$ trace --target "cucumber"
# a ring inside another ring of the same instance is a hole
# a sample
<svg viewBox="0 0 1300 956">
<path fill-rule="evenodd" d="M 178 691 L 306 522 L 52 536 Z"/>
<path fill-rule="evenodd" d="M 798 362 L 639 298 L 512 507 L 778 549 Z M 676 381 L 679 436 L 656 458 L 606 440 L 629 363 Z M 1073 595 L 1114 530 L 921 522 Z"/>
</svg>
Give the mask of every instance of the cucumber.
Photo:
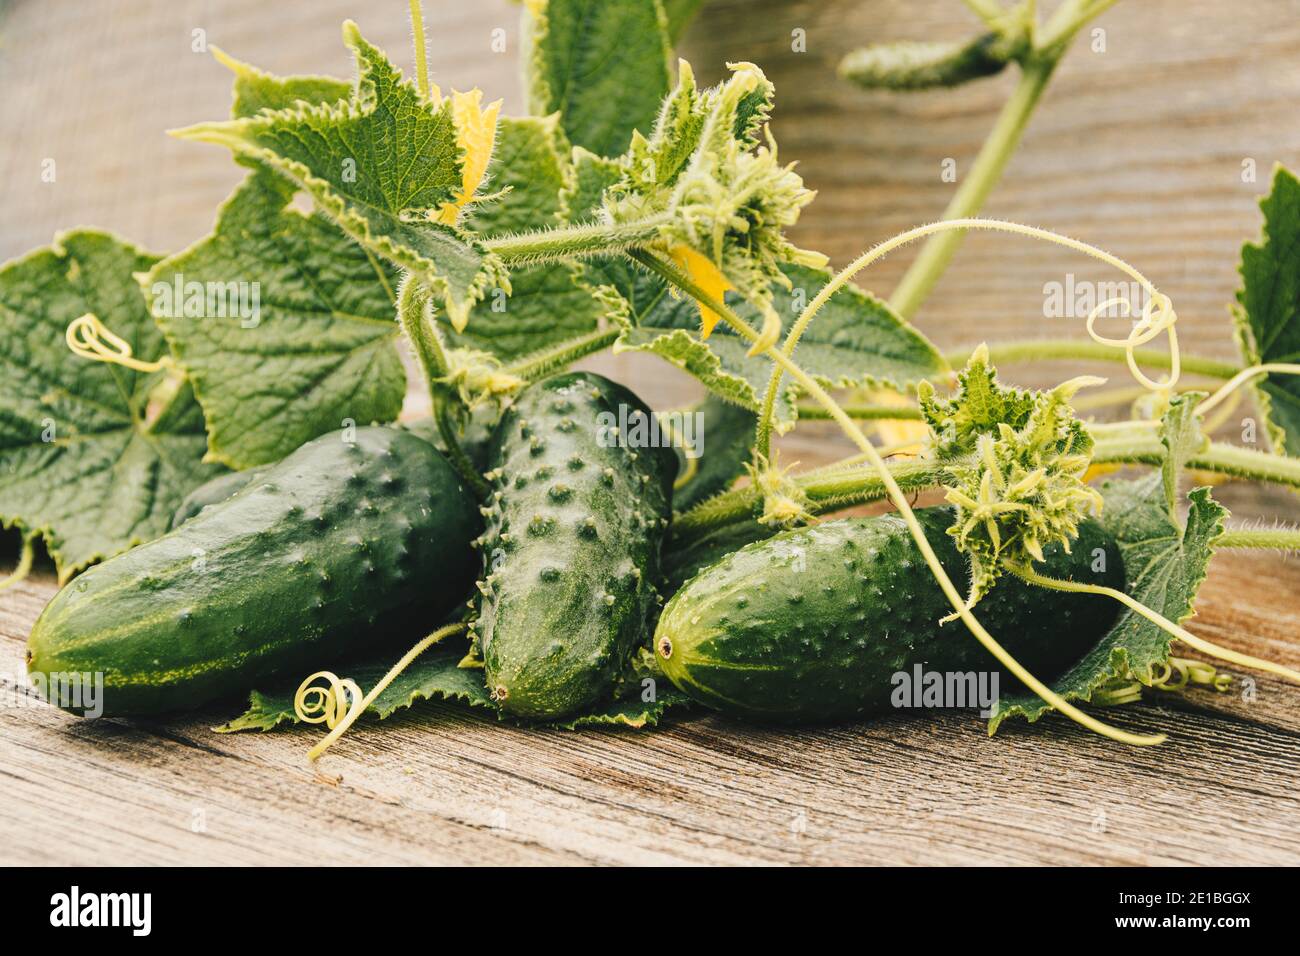
<svg viewBox="0 0 1300 956">
<path fill-rule="evenodd" d="M 630 448 L 600 435 L 609 415 L 626 420 L 651 412 L 632 392 L 598 375 L 575 371 L 550 378 L 526 388 L 503 417 L 494 436 L 489 477 L 494 483 L 482 545 L 488 574 L 480 584 L 479 616 L 474 628 L 488 687 L 502 709 L 517 716 L 546 719 L 564 716 L 611 697 L 635 650 L 649 635 L 658 606 L 659 553 L 668 525 L 677 460 L 671 447 Z"/>
<path fill-rule="evenodd" d="M 212 479 L 197 488 L 184 498 L 171 518 L 169 530 L 175 529 L 210 505 L 219 503 L 233 496 L 265 471 L 269 466 L 260 466 L 242 471 L 229 472 Z"/>
<path fill-rule="evenodd" d="M 202 485 L 185 498 L 172 517 L 169 529 L 173 529 L 193 517 L 206 506 L 223 501 L 237 493 L 270 466 L 261 466 L 221 475 Z M 494 409 L 475 409 L 460 436 L 461 446 L 473 464 L 480 469 L 484 468 L 492 428 L 498 417 Z M 432 416 L 398 425 L 445 453 L 443 439 Z"/>
<path fill-rule="evenodd" d="M 997 671 L 997 662 L 960 623 L 938 624 L 952 610 L 900 517 L 889 515 L 866 519 L 844 519 L 782 533 L 745 546 L 695 576 L 666 604 L 654 640 L 657 661 L 674 686 L 701 703 L 734 715 L 774 722 L 810 722 L 838 720 L 890 710 L 896 675 L 921 663 L 928 672 Z M 1004 647 L 1040 679 L 1049 680 L 1080 659 L 1106 634 L 1120 612 L 1118 603 L 1098 595 L 1064 593 L 1031 586 L 1006 575 L 978 605 L 975 612 Z M 1068 555 L 1060 547 L 1047 548 L 1044 574 L 1124 588 L 1124 573 L 1119 548 L 1097 522 L 1086 520 Z M 953 511 L 945 507 L 915 512 L 948 575 L 959 582 L 969 573 L 947 530 Z M 999 672 L 1000 692 L 1019 689 L 1019 681 Z M 1097 549 L 1104 550 L 1104 570 L 1092 571 Z"/>
<path fill-rule="evenodd" d="M 222 696 L 244 691 L 272 674 L 302 671 L 315 663 L 389 639 L 396 621 L 418 616 L 426 632 L 469 593 L 477 566 L 471 543 L 481 527 L 474 500 L 443 456 L 425 441 L 394 427 L 361 427 L 345 443 L 343 431 L 316 438 L 262 473 L 231 499 L 210 506 L 172 532 L 84 572 L 54 597 L 37 621 L 28 642 L 28 670 L 52 687 L 51 675 L 102 673 L 105 714 L 147 714 L 194 707 Z"/>
</svg>

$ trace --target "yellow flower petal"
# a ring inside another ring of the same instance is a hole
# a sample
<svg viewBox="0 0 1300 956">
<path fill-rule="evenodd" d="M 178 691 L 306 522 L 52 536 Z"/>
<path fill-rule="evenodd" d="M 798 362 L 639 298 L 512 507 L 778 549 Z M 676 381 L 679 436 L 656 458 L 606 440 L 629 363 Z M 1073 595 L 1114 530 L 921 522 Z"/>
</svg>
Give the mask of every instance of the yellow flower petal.
<svg viewBox="0 0 1300 956">
<path fill-rule="evenodd" d="M 476 88 L 467 92 L 452 92 L 452 110 L 462 162 L 462 188 L 456 199 L 441 206 L 435 221 L 454 226 L 465 205 L 469 204 L 483 181 L 494 149 L 497 121 L 502 101 L 498 100 L 483 108 L 481 104 L 482 91 Z"/>
<path fill-rule="evenodd" d="M 689 246 L 676 245 L 669 250 L 670 257 L 702 291 L 719 300 L 723 299 L 725 292 L 735 288 L 712 261 Z M 721 318 L 717 313 L 700 303 L 699 307 L 701 318 L 702 338 L 707 339 Z"/>
</svg>

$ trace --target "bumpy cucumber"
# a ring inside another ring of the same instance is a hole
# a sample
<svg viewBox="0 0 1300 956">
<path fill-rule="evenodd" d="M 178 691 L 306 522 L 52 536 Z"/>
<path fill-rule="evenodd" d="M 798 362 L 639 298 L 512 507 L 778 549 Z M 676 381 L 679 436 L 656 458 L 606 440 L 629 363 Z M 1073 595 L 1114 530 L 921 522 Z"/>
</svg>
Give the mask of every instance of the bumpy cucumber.
<svg viewBox="0 0 1300 956">
<path fill-rule="evenodd" d="M 869 519 L 846 519 L 782 533 L 742 548 L 695 576 L 666 604 L 655 634 L 655 654 L 667 677 L 682 691 L 708 706 L 740 716 L 782 722 L 842 719 L 890 709 L 895 674 L 921 664 L 930 672 L 996 671 L 997 663 L 960 622 L 938 624 L 952 610 L 899 516 L 888 515 Z M 1107 631 L 1118 614 L 1118 603 L 1098 595 L 1070 594 L 1033 587 L 1007 576 L 978 604 L 976 612 L 1000 643 L 1039 679 L 1050 679 L 1081 658 Z M 1119 548 L 1097 523 L 1085 520 L 1069 555 L 1057 546 L 1047 550 L 1044 571 L 1049 575 L 1123 588 L 1124 576 Z M 953 521 L 950 508 L 928 508 L 916 513 L 945 570 L 957 582 L 967 576 L 966 562 L 945 530 Z M 1020 682 L 1000 673 L 1000 691 L 1017 690 Z"/>
<path fill-rule="evenodd" d="M 486 568 L 475 631 L 489 689 L 503 709 L 517 715 L 544 719 L 564 716 L 609 697 L 635 649 L 648 635 L 658 598 L 659 552 L 671 512 L 670 497 L 678 462 L 670 447 L 623 447 L 616 434 L 602 438 L 602 412 L 618 418 L 651 413 L 633 393 L 601 376 L 579 372 L 554 376 L 523 391 L 500 421 L 494 438 L 489 476 L 495 483 L 483 543 Z"/>
<path fill-rule="evenodd" d="M 227 500 L 263 473 L 270 466 L 261 466 L 242 471 L 230 472 L 219 476 L 198 487 L 187 496 L 173 514 L 169 528 L 175 529 L 207 507 Z"/>
<path fill-rule="evenodd" d="M 481 525 L 473 498 L 442 455 L 425 441 L 396 428 L 365 427 L 318 437 L 259 475 L 235 496 L 208 507 L 174 531 L 86 571 L 56 595 L 38 619 L 28 643 L 29 671 L 47 675 L 102 673 L 105 714 L 141 714 L 195 707 L 220 696 L 248 690 L 270 674 L 301 669 L 392 637 L 396 621 L 417 614 L 429 630 L 470 591 L 476 566 L 471 544 Z"/>
</svg>

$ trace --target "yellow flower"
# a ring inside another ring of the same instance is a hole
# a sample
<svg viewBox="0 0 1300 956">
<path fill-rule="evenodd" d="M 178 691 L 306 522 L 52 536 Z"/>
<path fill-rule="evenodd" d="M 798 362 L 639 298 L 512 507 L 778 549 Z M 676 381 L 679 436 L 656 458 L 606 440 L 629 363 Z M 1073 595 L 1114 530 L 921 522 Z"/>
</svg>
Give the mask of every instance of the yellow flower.
<svg viewBox="0 0 1300 956">
<path fill-rule="evenodd" d="M 679 244 L 669 250 L 670 257 L 700 289 L 719 301 L 723 299 L 725 292 L 735 288 L 712 261 L 689 246 Z M 721 318 L 718 314 L 701 303 L 699 307 L 701 318 L 702 338 L 707 339 Z"/>
<path fill-rule="evenodd" d="M 473 202 L 476 192 L 484 180 L 494 147 L 498 117 L 502 101 L 498 100 L 485 107 L 481 106 L 482 91 L 476 88 L 466 92 L 453 91 L 451 96 L 453 120 L 457 131 L 457 142 L 461 153 L 462 175 L 462 188 L 456 199 L 442 204 L 435 218 L 436 222 L 454 226 L 464 207 Z M 442 104 L 441 90 L 434 84 L 431 88 L 431 100 L 436 105 Z"/>
</svg>

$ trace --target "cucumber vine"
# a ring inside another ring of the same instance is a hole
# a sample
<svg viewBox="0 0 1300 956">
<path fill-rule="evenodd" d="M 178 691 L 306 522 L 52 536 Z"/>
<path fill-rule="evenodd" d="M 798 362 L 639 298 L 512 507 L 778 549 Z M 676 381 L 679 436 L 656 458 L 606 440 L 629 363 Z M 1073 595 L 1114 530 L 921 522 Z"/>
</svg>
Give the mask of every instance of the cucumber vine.
<svg viewBox="0 0 1300 956">
<path fill-rule="evenodd" d="M 1300 365 L 1262 351 L 1247 328 L 1244 366 L 1181 354 L 1174 302 L 1132 265 L 1094 245 L 1042 228 L 979 216 L 1056 68 L 1078 32 L 1116 0 L 1066 0 L 1041 24 L 1033 0 L 1008 8 L 996 0 L 966 0 L 985 26 L 979 37 L 956 45 L 906 44 L 870 49 L 846 58 L 841 73 L 864 86 L 908 90 L 952 85 L 1018 65 L 1020 81 L 942 218 L 881 241 L 834 274 L 824 272 L 826 256 L 794 246 L 785 235 L 815 196 L 790 164 L 782 165 L 768 123 L 775 90 L 758 65 L 731 62 L 724 82 L 702 90 L 684 60 L 653 124 L 627 130 L 625 152 L 610 156 L 571 146 L 555 129 L 601 141 L 570 115 L 510 123 L 475 90 L 444 95 L 430 82 L 420 0 L 409 0 L 417 71 L 412 85 L 348 22 L 343 35 L 358 57 L 359 79 L 346 95 L 326 78 L 297 78 L 317 92 L 314 102 L 280 88 L 275 106 L 188 128 L 177 135 L 227 146 L 245 162 L 287 179 L 369 256 L 401 270 L 394 313 L 419 363 L 447 456 L 481 501 L 494 493 L 460 444 L 468 412 L 488 402 L 504 407 L 526 385 L 606 348 L 654 350 L 754 415 L 750 483 L 707 498 L 675 517 L 673 534 L 685 542 L 744 519 L 786 528 L 863 501 L 886 499 L 894 506 L 958 619 L 993 657 L 1049 706 L 1110 739 L 1136 745 L 1159 744 L 1166 735 L 1125 732 L 1079 709 L 1017 662 L 975 615 L 980 601 L 1006 573 L 1043 588 L 1105 595 L 1200 653 L 1300 682 L 1300 672 L 1211 644 L 1123 590 L 1048 577 L 1035 570 L 1049 544 L 1070 545 L 1081 521 L 1103 504 L 1088 481 L 1095 467 L 1136 462 L 1160 467 L 1171 514 L 1182 468 L 1300 486 L 1300 459 L 1212 442 L 1206 436 L 1250 387 L 1259 390 L 1300 371 Z M 1126 298 L 1098 303 L 1085 318 L 1088 341 L 992 343 L 942 357 L 908 325 L 971 229 L 1062 245 L 1125 274 L 1146 294 L 1139 312 Z M 556 280 L 599 314 L 590 322 L 533 350 L 493 346 L 491 336 L 514 319 L 492 315 L 488 296 Z M 369 693 L 329 671 L 308 676 L 293 699 L 298 719 L 329 727 L 312 760 L 333 744 L 396 676 L 427 648 L 468 627 L 458 622 L 438 629 L 411 648 Z M 1137 385 L 1079 396 L 1103 378 L 1071 378 L 1047 392 L 1020 391 L 998 384 L 994 365 L 1028 359 L 1123 362 Z M 181 349 L 146 362 L 93 312 L 67 325 L 66 344 L 78 356 L 143 373 L 191 374 Z M 797 417 L 832 420 L 858 449 L 852 458 L 802 473 L 781 465 L 772 440 Z M 878 344 L 816 364 L 810 348 L 846 296 L 857 295 L 854 333 L 903 339 L 924 357 L 898 370 Z M 971 564 L 962 588 L 943 569 L 908 500 L 909 493 L 942 487 L 957 516 L 949 532 Z M 522 180 L 489 193 L 497 151 L 523 149 L 528 136 L 549 140 L 555 174 L 536 197 Z M 921 239 L 925 243 L 886 305 L 855 288 L 853 278 L 888 254 Z M 356 141 L 386 144 L 410 179 L 357 181 L 337 173 Z M 1222 685 L 1211 667 L 1173 657 L 1150 686 Z M 825 279 L 784 332 L 780 308 L 799 269 Z M 1279 530 L 1223 534 L 1218 546 L 1296 548 L 1300 532 Z M 1115 425 L 1085 424 L 1076 411 L 1125 402 L 1145 407 L 1146 416 Z M 872 442 L 860 423 L 891 421 L 928 433 L 924 441 Z M 840 402 L 831 392 L 855 384 L 914 394 L 916 400 Z M 1097 702 L 1133 700 L 1133 674 L 1116 674 Z M 1103 335 L 1098 323 L 1116 312 L 1131 325 L 1124 336 Z M 1181 384 L 1185 373 L 1222 382 L 1209 396 Z M 237 84 L 280 82 L 237 63 Z M 478 226 L 501 209 L 510 212 L 499 231 Z M 692 482 L 699 466 L 692 458 L 678 485 Z"/>
</svg>

